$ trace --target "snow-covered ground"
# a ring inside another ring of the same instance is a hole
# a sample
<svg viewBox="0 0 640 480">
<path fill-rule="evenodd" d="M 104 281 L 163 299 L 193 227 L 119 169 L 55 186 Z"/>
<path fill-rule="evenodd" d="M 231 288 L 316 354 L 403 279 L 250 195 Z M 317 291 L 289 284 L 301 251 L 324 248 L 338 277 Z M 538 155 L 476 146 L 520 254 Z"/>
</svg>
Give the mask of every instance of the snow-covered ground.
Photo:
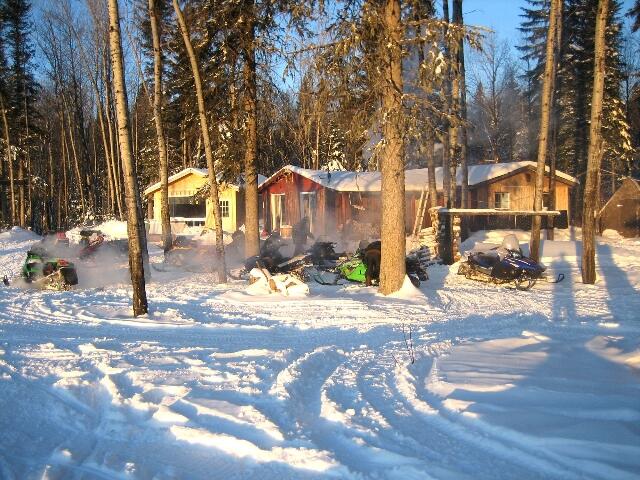
<svg viewBox="0 0 640 480">
<path fill-rule="evenodd" d="M 471 282 L 455 274 L 457 267 L 430 267 L 430 280 L 421 286 L 422 295 L 408 299 L 378 297 L 373 288 L 312 286 L 310 297 L 248 296 L 241 283 L 213 287 L 209 274 L 154 272 L 148 291 L 151 314 L 134 320 L 130 314 L 130 289 L 126 284 L 126 261 L 81 267 L 80 281 L 90 276 L 94 283 L 69 292 L 37 291 L 12 287 L 0 289 L 0 479 L 296 479 L 305 478 L 386 479 L 640 479 L 640 241 L 605 238 L 598 244 L 599 280 L 594 287 L 579 283 L 579 231 L 543 245 L 544 260 L 553 271 L 567 274 L 564 283 L 538 285 L 528 292 Z M 16 230 L 0 234 L 0 274 L 17 275 L 27 247 L 39 238 L 28 232 Z M 503 232 L 478 233 L 464 245 L 499 242 Z M 160 261 L 159 251 L 152 250 L 152 262 Z"/>
</svg>

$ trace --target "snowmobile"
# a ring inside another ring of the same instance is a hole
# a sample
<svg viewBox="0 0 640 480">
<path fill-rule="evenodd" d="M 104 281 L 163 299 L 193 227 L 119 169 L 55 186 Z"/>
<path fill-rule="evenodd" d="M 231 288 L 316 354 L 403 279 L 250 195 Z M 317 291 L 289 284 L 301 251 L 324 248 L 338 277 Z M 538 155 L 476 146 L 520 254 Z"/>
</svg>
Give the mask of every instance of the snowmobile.
<svg viewBox="0 0 640 480">
<path fill-rule="evenodd" d="M 80 259 L 85 259 L 90 257 L 95 254 L 98 249 L 104 242 L 105 238 L 101 231 L 97 230 L 88 230 L 81 230 L 80 233 L 81 238 L 79 242 L 81 249 L 78 255 Z"/>
<path fill-rule="evenodd" d="M 59 231 L 61 232 L 54 232 L 46 233 L 41 241 L 39 242 L 42 247 L 46 249 L 60 250 L 69 248 L 69 238 L 67 237 L 65 232 Z"/>
<path fill-rule="evenodd" d="M 517 239 L 515 235 L 507 235 L 500 246 L 485 252 L 472 252 L 468 255 L 467 260 L 461 263 L 457 273 L 471 279 L 498 284 L 513 283 L 517 290 L 528 290 L 534 286 L 538 280 L 544 280 L 551 283 L 558 283 L 564 279 L 564 275 L 560 273 L 555 280 L 547 280 L 544 274 L 546 267 L 542 264 L 524 256 Z"/>
<path fill-rule="evenodd" d="M 116 255 L 128 255 L 128 240 L 112 240 L 106 241 L 103 233 L 99 230 L 87 229 L 80 231 L 80 239 L 79 244 L 81 248 L 78 256 L 81 260 L 85 260 L 91 258 L 99 251 L 108 250 Z"/>
<path fill-rule="evenodd" d="M 304 277 L 302 270 L 309 261 L 311 256 L 309 253 L 300 254 L 290 258 L 285 257 L 280 251 L 280 248 L 289 245 L 277 232 L 273 232 L 261 243 L 259 255 L 253 256 L 246 259 L 244 263 L 244 267 L 247 273 L 255 267 L 263 268 L 267 270 L 272 274 L 277 273 L 297 273 L 300 277 Z"/>
<path fill-rule="evenodd" d="M 318 283 L 325 285 L 336 285 L 342 279 L 358 283 L 367 283 L 367 252 L 373 250 L 379 251 L 381 245 L 379 241 L 370 243 L 362 242 L 355 254 L 351 257 L 340 263 L 333 270 L 334 275 L 332 280 L 328 279 L 326 275 L 321 272 L 314 276 L 314 280 Z M 412 255 L 407 255 L 405 263 L 406 272 L 413 284 L 418 288 L 421 281 L 427 281 L 429 276 L 416 257 Z M 377 281 L 377 274 L 372 278 Z"/>
<path fill-rule="evenodd" d="M 40 288 L 56 290 L 68 290 L 73 286 L 78 284 L 78 279 L 76 270 L 74 264 L 64 259 L 49 256 L 45 250 L 38 248 L 33 248 L 27 252 L 27 257 L 22 269 L 22 276 L 26 282 L 34 285 Z"/>
</svg>

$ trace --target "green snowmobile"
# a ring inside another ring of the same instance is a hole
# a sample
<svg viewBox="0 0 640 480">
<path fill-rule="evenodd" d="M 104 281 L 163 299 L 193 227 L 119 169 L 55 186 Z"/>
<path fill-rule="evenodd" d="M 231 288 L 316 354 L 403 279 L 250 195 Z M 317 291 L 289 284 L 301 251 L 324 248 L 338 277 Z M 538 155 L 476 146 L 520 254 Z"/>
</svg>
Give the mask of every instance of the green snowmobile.
<svg viewBox="0 0 640 480">
<path fill-rule="evenodd" d="M 360 257 L 354 257 L 340 264 L 337 268 L 341 276 L 350 281 L 361 283 L 365 283 L 366 279 L 366 274 L 367 268 L 363 261 Z"/>
<path fill-rule="evenodd" d="M 27 252 L 27 257 L 22 268 L 22 276 L 26 282 L 34 285 L 40 288 L 55 290 L 68 290 L 74 285 L 78 285 L 78 279 L 76 270 L 74 264 L 66 260 L 49 256 L 45 250 L 38 248 L 33 248 Z"/>
</svg>

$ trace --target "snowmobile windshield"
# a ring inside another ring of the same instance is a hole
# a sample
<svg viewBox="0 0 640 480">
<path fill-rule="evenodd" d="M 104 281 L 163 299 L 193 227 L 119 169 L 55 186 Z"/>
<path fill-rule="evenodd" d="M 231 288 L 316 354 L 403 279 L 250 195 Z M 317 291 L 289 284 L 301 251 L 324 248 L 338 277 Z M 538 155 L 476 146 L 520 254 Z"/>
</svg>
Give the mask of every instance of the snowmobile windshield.
<svg viewBox="0 0 640 480">
<path fill-rule="evenodd" d="M 518 240 L 516 236 L 512 234 L 505 236 L 502 242 L 502 247 L 510 251 L 514 251 L 519 252 L 520 250 L 520 246 Z"/>
</svg>

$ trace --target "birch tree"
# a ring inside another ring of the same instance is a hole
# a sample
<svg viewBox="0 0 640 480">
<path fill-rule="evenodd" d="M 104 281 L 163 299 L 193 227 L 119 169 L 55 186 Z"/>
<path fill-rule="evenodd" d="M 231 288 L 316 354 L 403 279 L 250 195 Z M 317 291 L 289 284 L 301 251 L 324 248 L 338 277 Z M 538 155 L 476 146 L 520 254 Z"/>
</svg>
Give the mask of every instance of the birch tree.
<svg viewBox="0 0 640 480">
<path fill-rule="evenodd" d="M 547 154 L 548 150 L 548 142 L 553 93 L 555 83 L 557 52 L 559 45 L 561 32 L 562 4 L 562 0 L 551 0 L 550 13 L 550 19 L 546 47 L 546 59 L 541 102 L 541 115 L 535 190 L 534 203 L 534 211 L 542 211 L 542 202 Z M 532 220 L 530 251 L 532 259 L 538 260 L 539 254 L 541 223 L 541 216 L 535 215 Z"/>
<path fill-rule="evenodd" d="M 609 0 L 599 0 L 596 21 L 594 76 L 591 107 L 587 171 L 585 180 L 582 235 L 583 239 L 583 246 L 581 270 L 583 283 L 594 284 L 596 279 L 595 262 L 595 240 L 597 207 L 600 193 L 599 188 L 600 166 L 603 152 L 602 125 L 603 102 L 605 83 L 606 51 L 606 42 L 605 38 L 609 4 Z"/>
<path fill-rule="evenodd" d="M 468 199 L 469 193 L 468 188 L 468 179 L 467 152 L 468 147 L 467 122 L 466 83 L 466 78 L 464 48 L 464 37 L 460 36 L 457 47 L 456 64 L 456 74 L 458 85 L 458 95 L 460 123 L 458 139 L 459 143 L 459 155 L 461 175 L 461 191 L 460 208 L 468 208 Z M 462 29 L 464 23 L 463 16 L 463 0 L 453 0 L 453 23 Z"/>
<path fill-rule="evenodd" d="M 162 79 L 163 63 L 160 39 L 160 24 L 156 4 L 156 0 L 148 0 L 148 7 L 151 29 L 154 57 L 154 79 L 153 112 L 158 146 L 160 178 L 161 187 L 160 190 L 160 202 L 162 238 L 162 245 L 165 253 L 171 249 L 172 245 L 172 237 L 168 199 L 168 161 L 162 110 L 164 102 L 163 100 Z"/>
<path fill-rule="evenodd" d="M 112 66 L 113 64 L 115 99 L 118 124 L 118 140 L 124 178 L 125 196 L 127 215 L 127 228 L 129 247 L 129 264 L 133 289 L 133 311 L 135 317 L 147 313 L 148 309 L 145 286 L 145 258 L 147 254 L 146 237 L 145 233 L 140 199 L 137 182 L 136 169 L 133 157 L 129 126 L 129 111 L 127 98 L 121 40 L 118 0 L 109 0 L 109 40 Z"/>
<path fill-rule="evenodd" d="M 197 100 L 200 125 L 203 141 L 208 170 L 208 174 L 210 190 L 210 197 L 215 219 L 215 232 L 217 257 L 216 262 L 217 281 L 221 283 L 226 283 L 225 253 L 224 249 L 222 223 L 219 199 L 219 192 L 214 160 L 205 105 L 200 69 L 191 41 L 189 31 L 177 0 L 172 0 L 178 23 L 188 55 L 195 85 Z"/>
</svg>

